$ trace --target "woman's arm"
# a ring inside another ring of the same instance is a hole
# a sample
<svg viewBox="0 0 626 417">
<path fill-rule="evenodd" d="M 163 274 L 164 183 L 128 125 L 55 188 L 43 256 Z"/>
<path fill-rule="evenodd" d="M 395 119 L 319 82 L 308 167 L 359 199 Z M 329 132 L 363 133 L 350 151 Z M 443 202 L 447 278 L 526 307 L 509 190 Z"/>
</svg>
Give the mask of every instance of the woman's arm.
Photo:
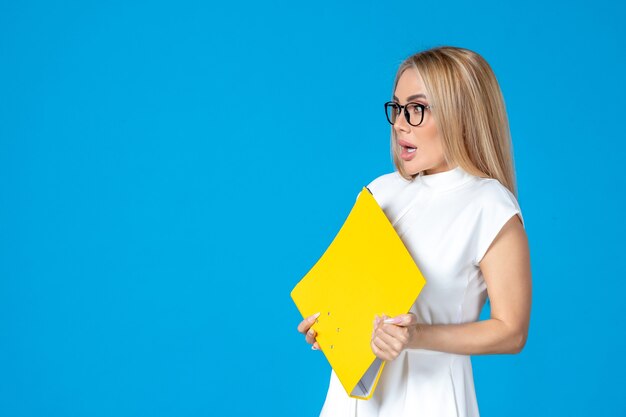
<svg viewBox="0 0 626 417">
<path fill-rule="evenodd" d="M 526 234 L 518 216 L 514 216 L 504 226 L 479 264 L 486 283 L 491 305 L 491 317 L 486 320 L 470 323 L 454 325 L 417 325 L 416 331 L 412 332 L 406 347 L 442 351 L 452 353 L 471 355 L 503 353 L 519 353 L 525 345 L 529 327 L 531 303 L 531 275 L 528 243 Z"/>
<path fill-rule="evenodd" d="M 416 324 L 416 317 L 412 314 L 403 314 L 392 319 L 382 320 L 376 317 L 372 335 L 371 346 L 375 355 L 384 360 L 393 360 L 406 348 L 433 350 L 468 355 L 507 353 L 519 353 L 525 345 L 529 325 L 531 301 L 531 276 L 528 243 L 525 231 L 518 216 L 513 216 L 502 228 L 480 263 L 480 267 L 486 282 L 491 305 L 491 317 L 487 320 L 463 324 L 435 325 Z"/>
</svg>

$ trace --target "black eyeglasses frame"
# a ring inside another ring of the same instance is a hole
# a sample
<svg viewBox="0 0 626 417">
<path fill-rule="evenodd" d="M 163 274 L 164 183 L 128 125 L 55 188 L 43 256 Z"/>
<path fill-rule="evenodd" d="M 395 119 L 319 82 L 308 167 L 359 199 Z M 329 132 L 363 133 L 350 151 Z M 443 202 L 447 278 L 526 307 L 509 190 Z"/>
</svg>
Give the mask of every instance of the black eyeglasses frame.
<svg viewBox="0 0 626 417">
<path fill-rule="evenodd" d="M 400 105 L 399 103 L 391 101 L 384 103 L 385 110 L 385 114 L 388 121 L 392 126 L 395 123 L 391 120 L 389 110 L 388 112 L 388 107 L 393 107 L 395 113 L 398 115 L 403 110 L 404 115 L 407 122 L 410 125 L 415 127 L 420 126 L 424 119 L 425 110 L 431 109 L 431 105 L 425 105 L 421 103 L 411 102 L 404 105 Z M 420 121 L 416 124 L 411 123 L 410 118 L 408 107 L 412 105 L 421 108 L 421 117 Z M 398 119 L 396 115 L 396 120 Z"/>
</svg>

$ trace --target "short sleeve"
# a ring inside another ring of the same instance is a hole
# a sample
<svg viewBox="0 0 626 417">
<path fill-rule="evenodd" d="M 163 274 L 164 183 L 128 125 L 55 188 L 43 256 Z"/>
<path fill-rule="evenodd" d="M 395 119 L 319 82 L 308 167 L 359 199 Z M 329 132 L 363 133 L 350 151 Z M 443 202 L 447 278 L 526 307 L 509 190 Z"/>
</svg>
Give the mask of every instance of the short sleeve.
<svg viewBox="0 0 626 417">
<path fill-rule="evenodd" d="M 484 193 L 481 204 L 476 233 L 475 259 L 474 264 L 478 265 L 482 260 L 491 245 L 499 233 L 502 228 L 514 215 L 518 215 L 523 225 L 524 223 L 520 207 L 516 198 L 510 191 L 496 180 L 491 180 L 485 185 Z"/>
</svg>

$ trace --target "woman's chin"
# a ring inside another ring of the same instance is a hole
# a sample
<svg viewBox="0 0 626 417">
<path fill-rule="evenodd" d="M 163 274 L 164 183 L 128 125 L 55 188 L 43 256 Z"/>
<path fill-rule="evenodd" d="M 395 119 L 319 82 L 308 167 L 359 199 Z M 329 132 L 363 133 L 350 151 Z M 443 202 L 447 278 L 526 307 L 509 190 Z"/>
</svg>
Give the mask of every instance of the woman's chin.
<svg viewBox="0 0 626 417">
<path fill-rule="evenodd" d="M 404 171 L 409 175 L 413 176 L 417 174 L 425 169 L 421 164 L 410 163 L 414 161 L 411 161 L 408 163 L 404 162 L 403 167 Z"/>
</svg>

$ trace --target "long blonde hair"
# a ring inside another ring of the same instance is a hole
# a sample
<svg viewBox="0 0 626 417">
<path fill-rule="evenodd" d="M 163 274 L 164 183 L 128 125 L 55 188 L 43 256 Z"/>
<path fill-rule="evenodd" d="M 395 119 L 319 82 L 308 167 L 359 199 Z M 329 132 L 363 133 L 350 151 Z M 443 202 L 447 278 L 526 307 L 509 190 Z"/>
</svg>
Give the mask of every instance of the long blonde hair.
<svg viewBox="0 0 626 417">
<path fill-rule="evenodd" d="M 517 196 L 510 131 L 503 97 L 494 73 L 484 58 L 475 52 L 463 48 L 444 46 L 417 53 L 405 59 L 399 67 L 395 79 L 393 90 L 394 93 L 399 79 L 405 69 L 414 68 L 422 77 L 443 144 L 444 154 L 447 162 L 458 165 L 468 173 L 481 177 L 495 178 Z M 391 151 L 394 164 L 399 173 L 406 179 L 413 179 L 418 174 L 410 175 L 403 169 L 399 154 L 399 147 L 396 142 L 394 129 L 391 128 Z"/>
</svg>

